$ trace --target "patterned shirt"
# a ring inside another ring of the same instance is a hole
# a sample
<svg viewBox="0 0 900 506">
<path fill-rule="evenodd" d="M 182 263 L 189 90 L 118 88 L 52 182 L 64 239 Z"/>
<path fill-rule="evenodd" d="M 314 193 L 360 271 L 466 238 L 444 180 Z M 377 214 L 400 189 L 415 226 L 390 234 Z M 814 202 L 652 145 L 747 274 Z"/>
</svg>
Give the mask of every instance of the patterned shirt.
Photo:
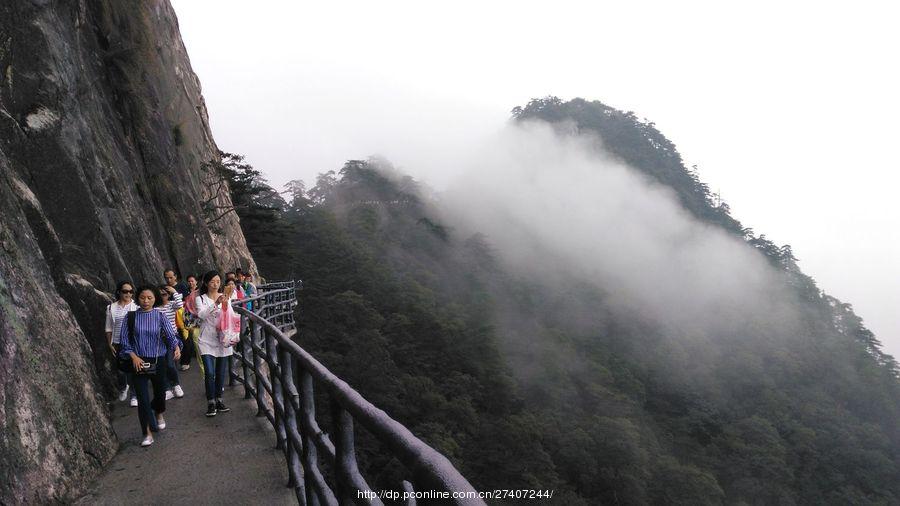
<svg viewBox="0 0 900 506">
<path fill-rule="evenodd" d="M 129 330 L 127 319 L 123 320 L 120 337 L 122 346 L 121 355 L 126 356 L 132 352 L 142 357 L 159 357 L 166 354 L 167 347 L 174 349 L 180 345 L 173 326 L 161 311 L 154 309 L 146 311 L 140 309 L 135 312 L 134 336 Z"/>
<path fill-rule="evenodd" d="M 195 289 L 183 301 L 184 311 L 183 316 L 186 327 L 193 327 L 198 326 L 200 322 L 196 317 L 196 313 L 197 309 L 196 304 L 196 299 L 199 295 Z"/>
<path fill-rule="evenodd" d="M 171 324 L 173 328 L 176 328 L 176 311 L 183 306 L 182 295 L 176 291 L 173 295 L 169 296 L 173 299 L 168 304 L 160 306 L 157 309 L 164 314 Z"/>
<path fill-rule="evenodd" d="M 133 301 L 125 305 L 120 305 L 117 301 L 108 305 L 106 313 L 105 332 L 111 332 L 112 344 L 119 344 L 121 328 L 123 322 L 128 312 L 137 310 L 138 306 Z"/>
<path fill-rule="evenodd" d="M 257 291 L 256 287 L 253 283 L 249 282 L 244 282 L 244 292 L 247 298 L 251 298 L 256 295 Z M 246 303 L 246 307 L 249 311 L 253 311 L 253 302 Z"/>
</svg>

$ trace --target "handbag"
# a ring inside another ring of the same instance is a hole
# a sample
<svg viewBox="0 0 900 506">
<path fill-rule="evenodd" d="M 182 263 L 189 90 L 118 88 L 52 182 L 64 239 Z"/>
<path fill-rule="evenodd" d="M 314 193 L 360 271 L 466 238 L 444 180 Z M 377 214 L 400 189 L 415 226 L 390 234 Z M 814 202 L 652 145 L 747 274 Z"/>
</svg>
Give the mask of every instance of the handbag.
<svg viewBox="0 0 900 506">
<path fill-rule="evenodd" d="M 127 316 L 127 323 L 130 337 L 135 340 L 135 333 L 136 311 L 130 311 Z M 157 373 L 157 367 L 158 357 L 156 357 L 153 363 L 149 363 L 149 367 L 134 371 L 136 374 L 145 375 L 151 375 Z M 127 367 L 133 370 L 133 365 L 130 357 L 126 359 L 123 359 L 127 361 Z M 120 368 L 121 366 L 121 359 L 120 360 Z"/>
<path fill-rule="evenodd" d="M 131 359 L 130 357 L 122 357 L 121 355 L 117 355 L 117 367 L 120 372 L 127 373 L 134 372 L 134 370 Z"/>
<path fill-rule="evenodd" d="M 226 300 L 222 303 L 223 307 L 220 313 L 218 325 L 218 336 L 224 347 L 230 347 L 238 343 L 240 339 L 241 321 L 240 316 L 236 314 L 231 306 L 230 301 Z"/>
</svg>

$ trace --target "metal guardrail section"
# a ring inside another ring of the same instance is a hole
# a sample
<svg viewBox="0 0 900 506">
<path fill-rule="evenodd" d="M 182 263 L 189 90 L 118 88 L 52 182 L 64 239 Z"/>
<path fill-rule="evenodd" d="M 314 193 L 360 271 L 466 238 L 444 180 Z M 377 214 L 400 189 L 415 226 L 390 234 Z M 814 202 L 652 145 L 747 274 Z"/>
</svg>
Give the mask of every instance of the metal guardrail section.
<svg viewBox="0 0 900 506">
<path fill-rule="evenodd" d="M 358 423 L 383 444 L 412 474 L 412 481 L 403 481 L 404 491 L 425 490 L 470 493 L 468 498 L 451 499 L 456 504 L 483 505 L 470 484 L 453 466 L 448 459 L 416 437 L 404 426 L 373 405 L 290 339 L 296 332 L 293 314 L 297 304 L 296 293 L 300 283 L 294 281 L 260 285 L 256 296 L 234 302 L 235 309 L 242 317 L 241 343 L 235 351 L 231 365 L 230 384 L 240 383 L 244 386 L 245 398 L 255 398 L 258 409 L 257 416 L 266 416 L 277 434 L 276 448 L 284 452 L 289 476 L 288 486 L 294 488 L 298 503 L 304 505 L 384 504 L 376 497 L 360 497 L 357 491 L 372 491 L 358 468 L 354 446 L 354 422 Z M 330 402 L 332 425 L 330 435 L 320 428 L 316 418 L 314 392 L 315 387 L 324 388 Z M 319 462 L 325 463 L 332 479 L 327 480 Z M 242 306 L 252 301 L 252 312 Z M 406 504 L 415 506 L 415 499 L 409 499 Z"/>
</svg>

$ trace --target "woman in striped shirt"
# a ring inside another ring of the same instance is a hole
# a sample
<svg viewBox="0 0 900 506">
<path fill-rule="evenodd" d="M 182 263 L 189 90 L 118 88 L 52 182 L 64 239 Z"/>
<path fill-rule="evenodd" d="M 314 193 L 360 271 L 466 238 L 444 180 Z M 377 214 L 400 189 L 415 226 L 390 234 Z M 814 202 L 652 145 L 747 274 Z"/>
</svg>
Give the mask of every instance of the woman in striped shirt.
<svg viewBox="0 0 900 506">
<path fill-rule="evenodd" d="M 153 309 L 162 302 L 155 288 L 151 286 L 142 286 L 137 289 L 139 309 L 126 318 L 121 327 L 121 356 L 130 357 L 135 371 L 133 381 L 138 400 L 138 413 L 141 430 L 145 437 L 141 443 L 142 448 L 154 443 L 152 431 L 165 429 L 166 425 L 162 414 L 165 410 L 165 393 L 166 349 L 173 349 L 175 359 L 180 358 L 180 347 L 174 328 L 162 312 Z M 151 364 L 156 364 L 156 370 L 152 373 L 141 373 Z M 152 402 L 149 396 L 149 386 L 152 382 L 154 394 Z"/>
<path fill-rule="evenodd" d="M 183 306 L 182 301 L 182 296 L 173 286 L 167 285 L 161 285 L 158 287 L 161 298 L 161 302 L 158 308 L 166 317 L 173 327 L 177 329 L 176 322 L 176 312 Z M 167 356 L 167 360 L 166 367 L 167 371 L 166 378 L 167 382 L 166 401 L 174 397 L 179 398 L 183 397 L 184 393 L 180 383 L 179 374 L 175 362 L 172 349 L 169 349 Z"/>
</svg>

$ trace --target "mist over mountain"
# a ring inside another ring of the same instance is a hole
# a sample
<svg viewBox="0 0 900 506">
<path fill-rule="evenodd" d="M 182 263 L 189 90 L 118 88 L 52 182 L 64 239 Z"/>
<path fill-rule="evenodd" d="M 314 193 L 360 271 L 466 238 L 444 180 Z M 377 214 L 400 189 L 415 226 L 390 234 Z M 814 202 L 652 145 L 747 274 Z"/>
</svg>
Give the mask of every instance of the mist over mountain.
<svg viewBox="0 0 900 506">
<path fill-rule="evenodd" d="M 523 487 L 555 490 L 558 504 L 891 504 L 900 501 L 900 387 L 897 365 L 849 306 L 822 292 L 798 267 L 789 246 L 778 246 L 743 226 L 682 161 L 675 147 L 651 123 L 598 102 L 548 98 L 514 109 L 510 125 L 472 153 L 463 177 L 446 192 L 435 194 L 380 159 L 348 161 L 340 171 L 322 174 L 313 187 L 294 180 L 285 201 L 252 168 L 231 166 L 232 193 L 251 252 L 265 276 L 303 278 L 300 342 L 362 393 L 452 460 L 478 489 Z M 398 463 L 385 460 L 373 441 L 362 440 L 361 465 L 378 487 L 396 486 Z M 287 239 L 289 250 L 271 247 Z"/>
<path fill-rule="evenodd" d="M 760 321 L 776 319 L 787 306 L 784 293 L 773 298 L 774 273 L 762 254 L 720 227 L 701 222 L 681 207 L 676 193 L 668 186 L 658 185 L 603 149 L 600 136 L 579 134 L 572 123 L 558 124 L 555 129 L 549 124 L 530 120 L 511 125 L 490 143 L 490 148 L 473 154 L 471 172 L 460 179 L 457 185 L 441 196 L 441 208 L 447 211 L 446 221 L 463 226 L 468 233 L 483 232 L 511 269 L 547 281 L 571 278 L 586 280 L 603 287 L 609 303 L 623 310 L 633 310 L 671 326 L 713 328 L 734 323 L 725 320 L 738 317 Z"/>
</svg>

